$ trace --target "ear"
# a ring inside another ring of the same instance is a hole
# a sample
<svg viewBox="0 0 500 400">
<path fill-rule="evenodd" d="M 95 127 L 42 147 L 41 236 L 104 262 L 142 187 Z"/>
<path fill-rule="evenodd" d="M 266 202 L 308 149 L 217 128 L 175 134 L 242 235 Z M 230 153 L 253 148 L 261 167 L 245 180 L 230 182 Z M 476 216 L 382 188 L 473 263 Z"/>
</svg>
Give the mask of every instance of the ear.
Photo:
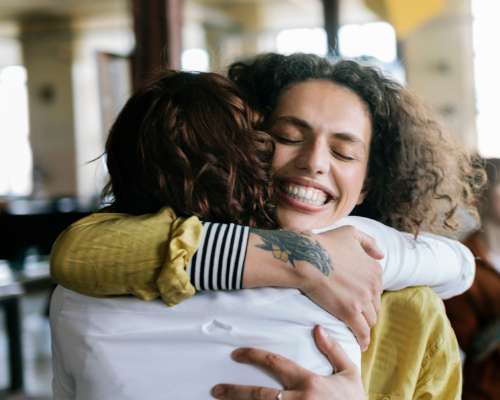
<svg viewBox="0 0 500 400">
<path fill-rule="evenodd" d="M 363 186 L 362 190 L 360 194 L 357 202 L 356 205 L 359 205 L 363 203 L 369 191 L 370 187 L 370 181 L 367 179 L 366 179 Z"/>
</svg>

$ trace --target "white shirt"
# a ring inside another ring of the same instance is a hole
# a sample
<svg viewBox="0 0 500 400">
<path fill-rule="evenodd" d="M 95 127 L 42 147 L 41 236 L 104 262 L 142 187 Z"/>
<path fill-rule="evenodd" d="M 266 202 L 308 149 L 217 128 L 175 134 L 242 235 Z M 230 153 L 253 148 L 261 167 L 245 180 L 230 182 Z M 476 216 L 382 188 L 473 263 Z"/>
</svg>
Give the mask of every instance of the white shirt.
<svg viewBox="0 0 500 400">
<path fill-rule="evenodd" d="M 148 303 L 129 297 L 100 299 L 89 298 L 58 286 L 54 293 L 51 306 L 51 317 L 54 375 L 54 399 L 104 400 L 111 399 L 212 399 L 208 392 L 215 384 L 225 382 L 281 388 L 280 384 L 268 375 L 254 367 L 233 362 L 229 355 L 236 347 L 247 346 L 256 347 L 280 354 L 319 374 L 331 374 L 331 366 L 315 346 L 311 334 L 314 325 L 319 324 L 341 345 L 356 365 L 360 366 L 361 352 L 356 340 L 345 324 L 327 313 L 295 289 L 249 289 L 237 292 L 203 292 L 170 309 L 158 301 Z M 411 235 L 401 233 L 375 221 L 359 217 L 347 217 L 322 231 L 343 225 L 352 225 L 375 238 L 385 257 L 380 263 L 383 270 L 384 289 L 395 290 L 408 286 L 430 285 L 443 299 L 459 294 L 471 285 L 474 275 L 474 260 L 469 250 L 460 243 L 434 235 L 423 234 L 415 241 Z"/>
</svg>

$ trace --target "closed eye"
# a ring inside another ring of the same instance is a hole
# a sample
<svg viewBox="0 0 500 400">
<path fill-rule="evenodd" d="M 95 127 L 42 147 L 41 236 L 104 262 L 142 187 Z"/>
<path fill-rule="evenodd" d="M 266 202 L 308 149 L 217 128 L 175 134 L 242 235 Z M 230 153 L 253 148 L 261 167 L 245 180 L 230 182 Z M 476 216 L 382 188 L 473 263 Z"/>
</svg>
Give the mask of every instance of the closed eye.
<svg viewBox="0 0 500 400">
<path fill-rule="evenodd" d="M 289 139 L 282 136 L 276 135 L 278 134 L 273 134 L 274 139 L 278 142 L 283 144 L 287 144 L 290 145 L 302 143 L 303 140 L 301 139 Z"/>
<path fill-rule="evenodd" d="M 335 157 L 345 161 L 354 161 L 355 159 L 355 158 L 348 156 L 339 152 L 335 151 L 332 150 L 332 153 Z"/>
</svg>

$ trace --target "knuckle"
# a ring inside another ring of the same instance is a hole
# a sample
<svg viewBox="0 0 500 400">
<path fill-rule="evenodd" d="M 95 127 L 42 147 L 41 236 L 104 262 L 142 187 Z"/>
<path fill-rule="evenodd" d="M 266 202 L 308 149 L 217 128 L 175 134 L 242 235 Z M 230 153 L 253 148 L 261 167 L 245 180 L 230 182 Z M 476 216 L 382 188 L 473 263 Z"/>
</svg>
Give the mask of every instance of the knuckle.
<svg viewBox="0 0 500 400">
<path fill-rule="evenodd" d="M 276 368 L 277 366 L 280 362 L 280 356 L 277 355 L 272 353 L 267 353 L 264 358 L 264 361 L 265 365 L 272 369 Z"/>
<path fill-rule="evenodd" d="M 355 303 L 351 303 L 348 309 L 348 311 L 350 314 L 354 314 L 355 318 L 356 317 L 361 314 L 363 309 L 361 304 L 357 302 L 353 302 Z"/>
<path fill-rule="evenodd" d="M 361 291 L 360 299 L 362 304 L 366 304 L 372 301 L 372 293 L 370 289 L 365 289 Z"/>
<path fill-rule="evenodd" d="M 343 305 L 343 309 L 346 316 L 347 316 L 351 319 L 355 319 L 356 315 L 355 308 L 356 310 L 356 306 L 354 302 L 348 302 Z"/>
<path fill-rule="evenodd" d="M 265 388 L 261 387 L 257 387 L 257 388 L 252 389 L 251 394 L 251 399 L 256 400 L 266 400 L 266 395 L 267 392 Z M 268 397 L 267 397 L 268 400 L 270 398 Z"/>
<path fill-rule="evenodd" d="M 314 374 L 310 374 L 305 380 L 307 388 L 312 389 L 316 388 L 318 385 L 318 376 Z"/>
</svg>

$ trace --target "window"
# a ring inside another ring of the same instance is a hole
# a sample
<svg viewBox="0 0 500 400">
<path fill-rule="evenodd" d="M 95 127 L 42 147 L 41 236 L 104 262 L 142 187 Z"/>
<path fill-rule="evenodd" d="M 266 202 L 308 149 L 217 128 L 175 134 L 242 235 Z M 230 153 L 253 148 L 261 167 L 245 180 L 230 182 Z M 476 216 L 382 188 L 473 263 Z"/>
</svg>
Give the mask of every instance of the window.
<svg viewBox="0 0 500 400">
<path fill-rule="evenodd" d="M 297 52 L 311 53 L 316 54 L 321 56 L 325 56 L 327 52 L 327 39 L 325 30 L 322 28 L 304 28 L 300 29 L 286 29 L 281 31 L 276 38 L 276 45 L 278 53 L 289 54 Z"/>
<path fill-rule="evenodd" d="M 373 23 L 343 25 L 339 30 L 338 34 L 339 40 L 339 51 L 342 56 L 350 58 L 365 57 L 372 57 L 377 59 L 383 63 L 392 63 L 396 61 L 397 53 L 396 35 L 394 29 L 390 24 L 383 22 L 371 22 Z"/>
<path fill-rule="evenodd" d="M 32 190 L 32 155 L 29 140 L 29 120 L 28 109 L 27 76 L 26 69 L 21 66 L 10 66 L 0 69 L 0 119 L 1 123 L 0 136 L 0 195 L 29 195 Z"/>
<path fill-rule="evenodd" d="M 498 2 L 479 0 L 472 0 L 473 24 L 473 43 L 475 55 L 474 66 L 476 93 L 478 145 L 479 154 L 484 157 L 500 157 L 500 130 L 498 118 L 499 111 L 498 98 L 500 91 L 500 56 L 498 52 L 498 39 L 500 35 L 500 25 L 498 21 Z"/>
<path fill-rule="evenodd" d="M 197 48 L 193 48 L 191 49 L 187 49 L 182 52 L 181 61 L 182 69 L 188 71 L 206 72 L 209 71 L 210 66 L 208 53 L 205 49 Z"/>
</svg>

